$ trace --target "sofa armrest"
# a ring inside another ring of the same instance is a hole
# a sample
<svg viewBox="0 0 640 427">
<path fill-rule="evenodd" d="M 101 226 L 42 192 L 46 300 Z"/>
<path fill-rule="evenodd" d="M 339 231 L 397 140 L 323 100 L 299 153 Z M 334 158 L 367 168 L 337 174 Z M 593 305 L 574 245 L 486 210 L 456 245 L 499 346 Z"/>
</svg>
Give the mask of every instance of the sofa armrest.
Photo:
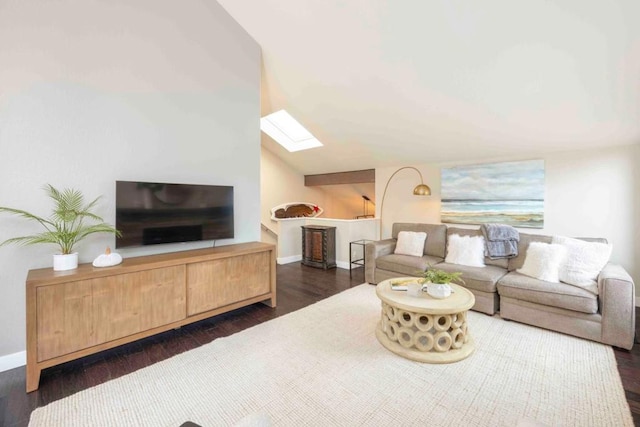
<svg viewBox="0 0 640 427">
<path fill-rule="evenodd" d="M 631 349 L 634 343 L 635 329 L 635 286 L 632 279 L 622 266 L 616 264 L 608 263 L 598 276 L 599 307 L 602 318 L 602 342 L 626 349 Z"/>
<path fill-rule="evenodd" d="M 375 279 L 376 259 L 380 256 L 391 254 L 395 249 L 396 243 L 396 239 L 388 239 L 365 244 L 365 279 L 367 283 L 373 284 L 377 283 Z"/>
</svg>

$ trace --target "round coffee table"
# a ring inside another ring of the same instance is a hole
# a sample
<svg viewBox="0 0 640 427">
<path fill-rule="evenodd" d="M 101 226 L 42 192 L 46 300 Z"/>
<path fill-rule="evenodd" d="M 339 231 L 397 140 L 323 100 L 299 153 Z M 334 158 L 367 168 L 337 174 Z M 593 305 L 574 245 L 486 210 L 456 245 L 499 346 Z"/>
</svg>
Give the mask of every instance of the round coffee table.
<svg viewBox="0 0 640 427">
<path fill-rule="evenodd" d="M 382 302 L 382 311 L 381 320 L 376 329 L 376 336 L 380 343 L 389 350 L 403 357 L 420 362 L 435 363 L 449 363 L 461 360 L 469 356 L 475 349 L 473 340 L 468 331 L 467 322 L 467 312 L 475 303 L 475 296 L 462 286 L 451 284 L 453 292 L 449 297 L 442 299 L 433 298 L 424 291 L 418 296 L 409 296 L 406 291 L 395 291 L 391 289 L 391 283 L 420 279 L 407 277 L 386 280 L 379 283 L 376 288 L 376 294 Z"/>
</svg>

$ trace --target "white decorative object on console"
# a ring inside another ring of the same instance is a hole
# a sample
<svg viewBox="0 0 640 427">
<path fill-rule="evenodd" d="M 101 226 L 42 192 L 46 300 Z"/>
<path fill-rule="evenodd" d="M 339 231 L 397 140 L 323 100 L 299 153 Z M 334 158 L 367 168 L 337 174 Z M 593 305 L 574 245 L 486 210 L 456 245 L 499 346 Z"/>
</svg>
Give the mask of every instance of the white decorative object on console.
<svg viewBox="0 0 640 427">
<path fill-rule="evenodd" d="M 114 266 L 122 263 L 122 256 L 117 253 L 111 252 L 111 248 L 107 247 L 104 254 L 99 255 L 93 262 L 93 267 L 105 267 Z"/>
</svg>

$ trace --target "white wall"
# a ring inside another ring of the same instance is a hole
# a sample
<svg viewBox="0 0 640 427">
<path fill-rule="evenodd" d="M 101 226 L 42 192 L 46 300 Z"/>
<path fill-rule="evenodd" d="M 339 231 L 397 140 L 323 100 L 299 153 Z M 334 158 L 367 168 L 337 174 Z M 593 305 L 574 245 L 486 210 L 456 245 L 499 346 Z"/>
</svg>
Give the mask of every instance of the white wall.
<svg viewBox="0 0 640 427">
<path fill-rule="evenodd" d="M 323 216 L 331 215 L 331 211 L 325 208 L 325 193 L 322 189 L 315 187 L 305 187 L 304 182 L 304 175 L 295 170 L 266 148 L 261 147 L 261 199 L 260 216 L 262 223 L 274 232 L 278 233 L 278 222 L 271 220 L 271 209 L 282 204 L 293 202 L 303 202 L 316 204 L 324 209 Z M 262 232 L 262 241 L 276 243 L 276 239 L 267 233 Z M 262 138 L 268 138 L 264 134 Z"/>
<path fill-rule="evenodd" d="M 375 183 L 356 183 L 350 184 L 323 185 L 319 187 L 324 191 L 326 196 L 325 201 L 327 207 L 331 212 L 331 218 L 344 219 L 355 219 L 357 216 L 364 215 L 365 206 L 368 214 L 373 216 L 375 213 Z M 365 195 L 372 200 L 365 205 L 364 201 L 361 197 Z"/>
<path fill-rule="evenodd" d="M 638 170 L 640 163 L 640 145 L 631 145 L 606 149 L 586 150 L 558 153 L 541 157 L 545 162 L 545 221 L 543 229 L 520 229 L 524 233 L 552 234 L 580 237 L 605 237 L 614 246 L 612 261 L 623 265 L 632 276 L 636 284 L 637 294 L 640 295 L 640 174 Z M 423 175 L 425 183 L 432 189 L 432 196 L 422 197 L 412 195 L 412 190 L 419 182 L 418 174 L 411 170 L 404 170 L 397 174 L 390 183 L 384 203 L 383 224 L 383 237 L 390 237 L 393 222 L 417 222 L 440 223 L 440 168 L 451 164 L 416 165 Z M 382 192 L 389 177 L 398 167 L 376 169 L 376 190 L 377 200 L 382 200 Z M 494 160 L 496 161 L 525 160 L 515 158 Z M 379 217 L 380 202 L 376 210 Z"/>
<path fill-rule="evenodd" d="M 260 235 L 260 48 L 215 1 L 195 0 L 181 3 L 168 0 L 56 1 L 2 1 L 0 21 L 0 205 L 23 208 L 46 216 L 50 206 L 40 188 L 46 183 L 62 188 L 79 188 L 89 198 L 104 195 L 97 211 L 113 224 L 116 179 L 230 185 L 235 187 L 235 238 L 220 244 L 258 240 Z M 29 269 L 52 266 L 53 247 L 0 247 L 0 357 L 25 350 L 25 278 Z M 37 227 L 3 214 L 0 218 L 0 240 L 37 231 Z M 113 236 L 104 235 L 89 239 L 78 247 L 81 262 L 88 262 L 114 242 Z M 212 243 L 172 245 L 137 251 L 121 251 L 122 255 L 188 249 Z"/>
</svg>

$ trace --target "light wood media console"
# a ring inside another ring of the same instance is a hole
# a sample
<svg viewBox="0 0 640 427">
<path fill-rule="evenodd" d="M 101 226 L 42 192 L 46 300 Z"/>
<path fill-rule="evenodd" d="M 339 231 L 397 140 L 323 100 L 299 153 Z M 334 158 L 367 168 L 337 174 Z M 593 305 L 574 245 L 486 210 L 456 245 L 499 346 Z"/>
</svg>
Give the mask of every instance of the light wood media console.
<svg viewBox="0 0 640 427">
<path fill-rule="evenodd" d="M 49 268 L 29 271 L 26 284 L 27 347 L 26 392 L 38 389 L 41 370 L 111 348 L 245 306 L 259 302 L 276 307 L 275 245 L 253 242 L 219 247 L 131 258 L 126 259 L 118 266 L 97 269 L 90 264 L 82 264 L 76 270 L 57 272 Z"/>
</svg>

